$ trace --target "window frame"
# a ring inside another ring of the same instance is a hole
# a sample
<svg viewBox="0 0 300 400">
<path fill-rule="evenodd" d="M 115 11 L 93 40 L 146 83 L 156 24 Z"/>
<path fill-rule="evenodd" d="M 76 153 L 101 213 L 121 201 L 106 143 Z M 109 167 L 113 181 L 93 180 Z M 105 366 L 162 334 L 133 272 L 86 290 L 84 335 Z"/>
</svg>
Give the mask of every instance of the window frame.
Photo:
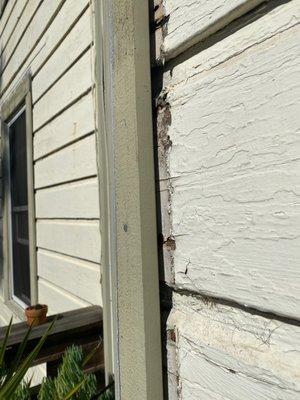
<svg viewBox="0 0 300 400">
<path fill-rule="evenodd" d="M 9 164 L 9 125 L 14 117 L 20 110 L 24 108 L 26 116 L 26 139 L 27 161 L 27 177 L 28 199 L 29 260 L 30 272 L 30 286 L 31 304 L 37 303 L 38 298 L 37 275 L 36 233 L 35 201 L 34 190 L 34 171 L 33 148 L 32 102 L 31 83 L 31 78 L 30 74 L 26 74 L 1 107 L 1 125 L 2 183 L 3 225 L 3 295 L 5 304 L 20 318 L 24 320 L 24 308 L 19 301 L 14 300 L 13 289 L 11 247 L 12 244 L 10 220 L 11 220 L 9 199 L 10 197 L 10 191 L 8 186 L 10 181 Z"/>
</svg>

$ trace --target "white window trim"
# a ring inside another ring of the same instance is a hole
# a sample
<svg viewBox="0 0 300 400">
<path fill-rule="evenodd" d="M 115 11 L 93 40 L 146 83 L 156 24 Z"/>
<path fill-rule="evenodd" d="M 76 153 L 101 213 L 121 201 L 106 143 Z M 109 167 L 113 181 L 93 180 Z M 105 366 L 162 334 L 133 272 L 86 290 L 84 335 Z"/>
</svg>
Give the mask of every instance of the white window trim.
<svg viewBox="0 0 300 400">
<path fill-rule="evenodd" d="M 27 306 L 13 295 L 12 284 L 13 286 L 12 271 L 11 241 L 10 206 L 10 191 L 6 190 L 7 185 L 10 185 L 8 166 L 9 149 L 8 144 L 8 131 L 9 127 L 17 117 L 25 108 L 26 116 L 26 134 L 27 156 L 27 175 L 28 197 L 28 215 L 29 237 L 30 278 L 31 294 L 31 303 L 34 304 L 38 301 L 37 276 L 36 241 L 36 234 L 35 211 L 34 188 L 33 149 L 32 107 L 31 84 L 31 77 L 27 73 L 1 107 L 1 124 L 2 146 L 2 176 L 3 186 L 2 190 L 3 202 L 3 263 L 4 267 L 3 276 L 3 292 L 4 300 L 7 305 L 19 318 L 24 319 L 24 308 Z M 23 105 L 22 109 L 18 110 Z M 15 111 L 18 114 L 14 115 Z"/>
</svg>

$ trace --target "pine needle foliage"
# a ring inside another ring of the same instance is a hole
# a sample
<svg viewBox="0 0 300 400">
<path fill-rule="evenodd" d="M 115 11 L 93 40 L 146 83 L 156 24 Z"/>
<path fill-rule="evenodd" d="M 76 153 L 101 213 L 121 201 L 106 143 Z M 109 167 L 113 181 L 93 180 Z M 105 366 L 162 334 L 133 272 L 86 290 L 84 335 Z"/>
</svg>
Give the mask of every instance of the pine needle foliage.
<svg viewBox="0 0 300 400">
<path fill-rule="evenodd" d="M 42 383 L 40 391 L 38 396 L 38 400 L 59 400 L 63 399 L 74 400 L 90 400 L 92 396 L 96 393 L 97 387 L 95 375 L 91 374 L 87 375 L 83 373 L 83 364 L 84 362 L 82 350 L 79 346 L 71 346 L 66 352 L 64 356 L 56 378 L 45 378 Z"/>
<path fill-rule="evenodd" d="M 12 395 L 10 400 L 30 400 L 31 398 L 30 391 L 30 387 L 29 383 L 25 382 L 20 384 L 13 395 Z"/>
<path fill-rule="evenodd" d="M 114 395 L 110 387 L 102 394 L 97 394 L 97 387 L 95 374 L 84 374 L 84 366 L 91 355 L 84 360 L 81 347 L 73 346 L 66 350 L 56 378 L 44 378 L 38 396 L 38 400 L 114 400 Z M 32 352 L 22 361 L 25 348 L 32 329 L 30 327 L 18 349 L 14 361 L 8 368 L 6 364 L 5 355 L 12 325 L 12 319 L 7 328 L 5 336 L 3 341 L 0 345 L 0 400 L 31 400 L 30 388 L 31 382 L 25 382 L 24 379 L 26 373 L 42 347 L 55 321 L 52 322 Z"/>
<path fill-rule="evenodd" d="M 29 329 L 22 341 L 16 353 L 14 361 L 10 367 L 7 367 L 5 357 L 12 325 L 12 317 L 6 331 L 4 339 L 0 346 L 0 400 L 26 400 L 30 399 L 30 395 L 26 398 L 29 388 L 30 383 L 28 383 L 26 388 L 26 383 L 22 383 L 26 373 L 32 364 L 32 363 L 38 354 L 54 324 L 55 320 L 52 321 L 52 322 L 38 343 L 29 355 L 22 361 L 22 357 L 31 329 Z"/>
<path fill-rule="evenodd" d="M 98 400 L 115 400 L 114 394 L 112 390 L 108 389 L 110 390 L 108 390 L 104 393 L 101 395 L 100 396 Z"/>
</svg>

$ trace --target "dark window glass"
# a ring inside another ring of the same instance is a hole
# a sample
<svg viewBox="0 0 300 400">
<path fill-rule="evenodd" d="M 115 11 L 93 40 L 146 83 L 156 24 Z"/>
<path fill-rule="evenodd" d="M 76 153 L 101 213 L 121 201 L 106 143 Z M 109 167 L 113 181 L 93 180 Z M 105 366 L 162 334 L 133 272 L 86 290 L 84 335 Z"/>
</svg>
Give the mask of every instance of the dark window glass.
<svg viewBox="0 0 300 400">
<path fill-rule="evenodd" d="M 30 278 L 28 224 L 28 201 L 27 178 L 27 164 L 26 141 L 26 115 L 24 110 L 9 126 L 9 141 L 10 163 L 10 177 L 11 219 L 12 267 L 13 295 L 26 304 L 30 304 Z"/>
</svg>

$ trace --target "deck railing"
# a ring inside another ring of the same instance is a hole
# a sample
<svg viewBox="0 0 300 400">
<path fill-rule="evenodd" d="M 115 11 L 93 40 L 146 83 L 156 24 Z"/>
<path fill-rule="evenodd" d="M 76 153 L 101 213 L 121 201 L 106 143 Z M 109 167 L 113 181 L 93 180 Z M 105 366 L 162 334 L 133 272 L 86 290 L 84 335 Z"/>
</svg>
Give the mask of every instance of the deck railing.
<svg viewBox="0 0 300 400">
<path fill-rule="evenodd" d="M 85 368 L 85 372 L 92 372 L 96 373 L 99 379 L 103 381 L 104 371 L 103 340 L 103 327 L 102 308 L 98 306 L 91 306 L 59 314 L 57 314 L 55 323 L 33 365 L 46 364 L 47 376 L 55 376 L 62 357 L 67 347 L 73 345 L 78 345 L 82 346 L 83 352 L 87 354 L 97 346 L 97 350 Z M 13 360 L 17 350 L 28 330 L 28 326 L 24 321 L 13 325 L 9 339 L 5 359 L 8 364 Z M 54 316 L 47 318 L 47 323 L 33 328 L 23 355 L 23 359 L 30 353 L 43 335 L 53 320 Z M 0 344 L 3 340 L 5 335 L 6 327 L 0 328 Z"/>
</svg>

